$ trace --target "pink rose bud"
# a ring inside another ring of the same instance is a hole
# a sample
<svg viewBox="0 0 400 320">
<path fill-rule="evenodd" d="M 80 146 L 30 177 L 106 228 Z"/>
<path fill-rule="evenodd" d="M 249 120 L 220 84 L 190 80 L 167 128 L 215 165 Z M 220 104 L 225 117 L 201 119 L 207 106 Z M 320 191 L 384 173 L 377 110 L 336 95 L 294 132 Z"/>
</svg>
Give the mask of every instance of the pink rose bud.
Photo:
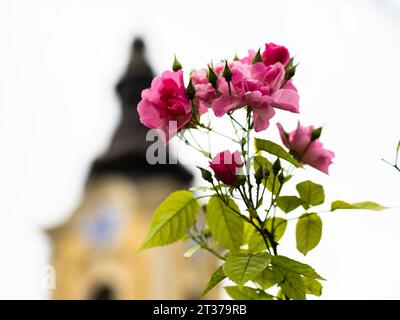
<svg viewBox="0 0 400 320">
<path fill-rule="evenodd" d="M 239 150 L 232 153 L 228 150 L 226 150 L 217 154 L 210 163 L 210 168 L 215 172 L 215 177 L 224 183 L 228 185 L 233 186 L 237 185 L 238 181 L 238 177 L 241 173 L 241 169 L 243 166 L 243 162 L 240 155 Z"/>
<path fill-rule="evenodd" d="M 161 137 L 166 144 L 183 126 L 190 121 L 192 114 L 191 104 L 187 96 L 183 80 L 183 73 L 181 69 L 175 72 L 171 71 L 164 71 L 161 75 L 154 78 L 149 89 L 143 90 L 142 95 L 142 99 L 138 105 L 138 112 L 140 117 L 140 121 L 147 127 L 153 129 L 158 129 L 162 131 Z"/>
<path fill-rule="evenodd" d="M 300 121 L 298 123 L 297 129 L 289 133 L 285 132 L 280 123 L 277 124 L 281 138 L 283 143 L 297 159 L 300 163 L 309 165 L 327 174 L 329 167 L 332 162 L 332 158 L 335 156 L 333 152 L 324 148 L 319 139 L 320 130 L 318 129 L 314 130 L 314 126 L 305 127 L 300 125 Z"/>
<path fill-rule="evenodd" d="M 262 57 L 265 64 L 266 65 L 272 65 L 278 62 L 286 66 L 290 60 L 290 56 L 289 52 L 287 48 L 283 46 L 277 45 L 273 43 L 268 43 L 270 44 L 266 44 L 264 52 L 262 53 Z"/>
</svg>

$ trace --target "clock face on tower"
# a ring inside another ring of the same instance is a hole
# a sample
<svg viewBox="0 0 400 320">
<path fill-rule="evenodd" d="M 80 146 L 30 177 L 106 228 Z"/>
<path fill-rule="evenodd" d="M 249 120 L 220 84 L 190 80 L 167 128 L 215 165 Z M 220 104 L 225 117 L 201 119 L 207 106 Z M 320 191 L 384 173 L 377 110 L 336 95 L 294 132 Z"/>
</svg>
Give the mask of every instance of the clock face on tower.
<svg viewBox="0 0 400 320">
<path fill-rule="evenodd" d="M 121 232 L 122 220 L 123 217 L 121 208 L 112 203 L 106 203 L 96 207 L 81 218 L 79 222 L 79 228 L 81 233 L 87 240 L 91 246 L 104 248 L 113 245 L 119 238 Z"/>
</svg>

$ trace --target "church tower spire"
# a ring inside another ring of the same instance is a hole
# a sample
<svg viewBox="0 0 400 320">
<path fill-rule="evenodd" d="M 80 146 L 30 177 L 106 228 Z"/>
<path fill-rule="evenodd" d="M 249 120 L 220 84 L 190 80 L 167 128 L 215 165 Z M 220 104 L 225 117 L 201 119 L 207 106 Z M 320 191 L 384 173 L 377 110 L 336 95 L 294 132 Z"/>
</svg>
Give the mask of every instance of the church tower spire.
<svg viewBox="0 0 400 320">
<path fill-rule="evenodd" d="M 116 91 L 119 97 L 120 103 L 122 108 L 122 112 L 119 124 L 114 134 L 110 145 L 107 151 L 103 155 L 96 159 L 92 165 L 89 175 L 89 182 L 98 177 L 110 174 L 119 174 L 135 180 L 159 174 L 167 175 L 187 185 L 193 177 L 188 171 L 178 164 L 169 164 L 149 165 L 146 159 L 146 149 L 153 141 L 146 141 L 146 136 L 148 129 L 140 123 L 137 111 L 137 104 L 140 102 L 142 90 L 150 87 L 154 74 L 146 59 L 145 52 L 145 45 L 142 39 L 136 38 L 133 42 L 131 49 L 131 56 L 125 72 L 116 86 Z M 167 159 L 169 158 L 167 149 Z"/>
<path fill-rule="evenodd" d="M 215 257 L 199 252 L 192 260 L 184 259 L 183 254 L 189 248 L 187 243 L 178 243 L 167 248 L 156 248 L 139 253 L 135 252 L 141 245 L 151 222 L 152 214 L 163 200 L 173 191 L 187 187 L 192 177 L 182 166 L 175 164 L 150 165 L 146 159 L 146 149 L 152 142 L 146 142 L 147 128 L 140 123 L 136 107 L 140 100 L 142 90 L 150 86 L 154 74 L 146 61 L 143 40 L 136 39 L 132 46 L 130 59 L 125 72 L 116 87 L 122 110 L 120 120 L 110 144 L 105 153 L 92 163 L 88 179 L 81 199 L 72 213 L 61 223 L 45 230 L 49 237 L 52 250 L 51 263 L 54 268 L 56 281 L 51 296 L 55 299 L 184 299 L 197 298 L 207 278 L 217 267 Z"/>
</svg>

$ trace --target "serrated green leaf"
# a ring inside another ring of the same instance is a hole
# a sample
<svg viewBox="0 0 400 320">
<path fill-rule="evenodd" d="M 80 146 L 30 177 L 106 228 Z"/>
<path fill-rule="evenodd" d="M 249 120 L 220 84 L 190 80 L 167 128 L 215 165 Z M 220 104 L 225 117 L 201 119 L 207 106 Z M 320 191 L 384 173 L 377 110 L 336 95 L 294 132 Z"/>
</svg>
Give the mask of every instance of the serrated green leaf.
<svg viewBox="0 0 400 320">
<path fill-rule="evenodd" d="M 277 198 L 276 203 L 279 208 L 285 213 L 288 213 L 294 210 L 302 204 L 302 203 L 301 199 L 295 196 L 281 196 Z"/>
<path fill-rule="evenodd" d="M 309 207 L 322 204 L 325 200 L 325 196 L 323 186 L 315 183 L 309 180 L 296 184 L 296 188 L 299 194 L 302 201 L 302 204 L 305 209 L 308 209 Z"/>
<path fill-rule="evenodd" d="M 228 286 L 224 288 L 227 293 L 232 299 L 237 300 L 273 300 L 273 296 L 261 290 L 245 286 L 244 287 L 232 286 Z"/>
<path fill-rule="evenodd" d="M 268 231 L 273 235 L 275 243 L 276 242 L 277 242 L 281 239 L 285 232 L 287 225 L 287 220 L 283 218 L 277 217 L 273 218 L 268 218 L 265 226 Z"/>
<path fill-rule="evenodd" d="M 257 139 L 256 137 L 255 142 L 255 146 L 256 150 L 261 150 L 267 152 L 280 158 L 281 159 L 285 160 L 292 164 L 296 167 L 300 167 L 300 164 L 287 152 L 279 145 L 271 141 L 262 139 Z"/>
<path fill-rule="evenodd" d="M 274 273 L 271 269 L 267 268 L 266 268 L 256 277 L 254 281 L 260 285 L 264 290 L 268 289 L 275 285 L 279 282 L 279 279 L 277 279 Z"/>
<path fill-rule="evenodd" d="M 191 192 L 184 190 L 173 192 L 168 196 L 157 209 L 154 214 L 151 222 L 150 229 L 140 249 L 144 249 L 159 246 L 164 246 L 179 240 L 186 234 L 196 221 L 198 207 L 198 203 Z"/>
<path fill-rule="evenodd" d="M 288 299 L 284 294 L 281 288 L 278 290 L 277 297 L 280 301 L 281 300 L 288 300 Z"/>
<path fill-rule="evenodd" d="M 322 221 L 319 216 L 315 213 L 306 213 L 299 217 L 296 227 L 296 242 L 298 250 L 305 255 L 310 251 L 316 247 L 320 241 L 322 234 Z"/>
<path fill-rule="evenodd" d="M 230 279 L 235 282 L 240 286 L 243 286 L 246 282 L 255 278 L 267 267 L 271 260 L 270 255 L 266 253 L 249 254 L 245 253 L 239 253 L 235 254 L 230 254 L 227 258 L 226 262 L 224 265 L 224 274 Z"/>
<path fill-rule="evenodd" d="M 258 231 L 257 231 L 253 233 L 248 243 L 248 250 L 249 252 L 254 253 L 261 252 L 266 250 L 266 246 L 263 238 Z"/>
<path fill-rule="evenodd" d="M 275 255 L 277 256 L 271 256 L 271 262 L 273 269 L 279 268 L 280 269 L 289 272 L 296 273 L 296 274 L 315 279 L 324 280 L 312 267 L 308 265 L 289 258 L 285 256 L 279 255 Z"/>
<path fill-rule="evenodd" d="M 218 268 L 217 268 L 206 285 L 201 294 L 201 296 L 204 296 L 205 295 L 219 283 L 224 279 L 226 278 L 226 277 L 223 270 L 223 266 L 222 265 Z"/>
<path fill-rule="evenodd" d="M 322 292 L 322 284 L 316 280 L 307 277 L 303 277 L 302 279 L 303 281 L 306 293 L 307 294 L 311 294 L 317 296 L 321 296 Z"/>
<path fill-rule="evenodd" d="M 340 209 L 352 209 L 367 210 L 380 211 L 388 208 L 383 206 L 379 204 L 371 201 L 367 201 L 355 203 L 349 203 L 344 201 L 338 200 L 337 201 L 333 201 L 331 205 L 331 211 L 337 210 Z"/>
<path fill-rule="evenodd" d="M 216 240 L 225 247 L 232 250 L 238 250 L 243 242 L 244 225 L 243 221 L 230 207 L 231 207 L 238 211 L 240 210 L 233 200 L 229 198 L 230 208 L 216 195 L 210 198 L 210 200 L 207 205 L 206 216 L 206 222 Z"/>
<path fill-rule="evenodd" d="M 306 292 L 303 281 L 301 276 L 295 273 L 291 272 L 287 272 L 286 270 L 275 268 L 274 271 L 277 277 L 281 278 L 279 285 L 286 297 L 296 300 L 306 300 Z"/>
<path fill-rule="evenodd" d="M 280 189 L 280 183 L 277 176 L 273 174 L 272 163 L 267 159 L 261 156 L 255 156 L 254 159 L 254 170 L 257 171 L 261 165 L 264 169 L 269 169 L 267 170 L 271 173 L 270 174 L 267 179 L 263 179 L 263 183 L 269 191 L 275 193 L 273 194 L 277 194 Z"/>
<path fill-rule="evenodd" d="M 287 224 L 287 220 L 279 217 L 274 218 L 268 218 L 265 224 L 265 228 L 272 234 L 276 243 L 282 238 L 286 229 Z M 259 232 L 254 232 L 248 244 L 248 248 L 250 252 L 258 252 L 266 250 L 266 246 L 265 242 L 263 238 Z M 271 247 L 270 241 L 268 241 L 269 246 Z"/>
<path fill-rule="evenodd" d="M 243 240 L 242 245 L 246 245 L 249 244 L 254 233 L 258 232 L 257 231 L 254 227 L 254 226 L 249 223 L 246 223 L 245 221 L 244 225 Z"/>
</svg>

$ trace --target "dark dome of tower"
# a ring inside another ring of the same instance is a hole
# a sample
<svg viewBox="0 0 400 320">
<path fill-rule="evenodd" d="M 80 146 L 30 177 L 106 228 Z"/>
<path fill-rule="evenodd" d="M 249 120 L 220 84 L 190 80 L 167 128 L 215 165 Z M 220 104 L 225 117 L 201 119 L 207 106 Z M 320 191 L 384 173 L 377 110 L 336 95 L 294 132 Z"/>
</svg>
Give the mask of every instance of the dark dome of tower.
<svg viewBox="0 0 400 320">
<path fill-rule="evenodd" d="M 175 179 L 187 184 L 191 181 L 192 176 L 185 168 L 178 164 L 168 164 L 150 165 L 146 159 L 146 149 L 154 142 L 146 140 L 148 129 L 140 123 L 137 111 L 137 105 L 141 99 L 141 92 L 146 88 L 150 87 L 154 74 L 145 57 L 145 45 L 143 39 L 137 38 L 133 42 L 131 49 L 131 55 L 125 72 L 116 86 L 116 92 L 119 97 L 122 110 L 121 118 L 118 126 L 114 134 L 110 145 L 105 154 L 95 160 L 91 168 L 89 176 L 89 181 L 104 175 L 113 174 L 118 174 L 135 179 L 145 178 L 150 175 L 163 174 L 168 175 Z"/>
</svg>

